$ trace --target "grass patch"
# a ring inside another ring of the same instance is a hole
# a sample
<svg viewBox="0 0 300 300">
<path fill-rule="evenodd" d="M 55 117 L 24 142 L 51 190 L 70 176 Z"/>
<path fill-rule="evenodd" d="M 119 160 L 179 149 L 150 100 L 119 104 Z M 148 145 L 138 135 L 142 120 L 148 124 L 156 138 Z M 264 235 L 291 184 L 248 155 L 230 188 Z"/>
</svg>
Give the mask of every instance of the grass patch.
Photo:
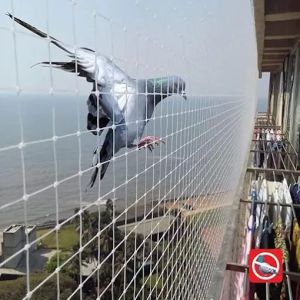
<svg viewBox="0 0 300 300">
<path fill-rule="evenodd" d="M 0 281 L 0 300 L 6 300 L 23 299 L 26 295 L 27 291 L 27 287 L 26 276 L 13 280 Z M 30 298 L 32 300 L 52 300 L 57 298 L 57 280 L 56 276 L 53 276 L 45 282 Z M 75 281 L 65 274 L 60 273 L 60 299 L 64 300 L 68 299 L 74 290 L 77 286 Z M 45 273 L 37 273 L 33 274 L 30 274 L 30 285 L 31 289 L 33 289 L 46 279 L 49 274 Z M 71 299 L 80 299 L 78 293 Z M 83 299 L 91 299 L 85 297 Z"/>
<path fill-rule="evenodd" d="M 153 275 L 148 276 L 141 280 L 143 285 L 145 282 L 145 287 L 151 289 L 155 288 L 156 287 L 160 290 L 161 290 L 163 286 L 162 281 L 156 274 L 151 274 Z"/>
<path fill-rule="evenodd" d="M 78 233 L 77 233 L 74 225 L 72 224 L 71 224 L 63 226 L 58 232 L 59 248 L 61 250 L 69 250 L 78 243 L 79 237 Z M 49 249 L 56 249 L 56 232 L 53 232 L 41 240 L 41 247 Z M 37 236 L 38 238 L 42 236 L 51 230 L 48 228 L 42 228 L 37 230 Z"/>
</svg>

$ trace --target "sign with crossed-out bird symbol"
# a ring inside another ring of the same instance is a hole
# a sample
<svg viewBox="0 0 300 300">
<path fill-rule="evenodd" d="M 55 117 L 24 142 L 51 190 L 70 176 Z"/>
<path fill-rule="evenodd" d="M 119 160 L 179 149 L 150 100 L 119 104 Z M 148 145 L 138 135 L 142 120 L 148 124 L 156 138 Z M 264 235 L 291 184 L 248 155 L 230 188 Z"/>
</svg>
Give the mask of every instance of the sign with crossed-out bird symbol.
<svg viewBox="0 0 300 300">
<path fill-rule="evenodd" d="M 253 249 L 250 253 L 250 263 L 249 280 L 252 282 L 278 282 L 282 281 L 282 252 L 278 249 Z"/>
</svg>

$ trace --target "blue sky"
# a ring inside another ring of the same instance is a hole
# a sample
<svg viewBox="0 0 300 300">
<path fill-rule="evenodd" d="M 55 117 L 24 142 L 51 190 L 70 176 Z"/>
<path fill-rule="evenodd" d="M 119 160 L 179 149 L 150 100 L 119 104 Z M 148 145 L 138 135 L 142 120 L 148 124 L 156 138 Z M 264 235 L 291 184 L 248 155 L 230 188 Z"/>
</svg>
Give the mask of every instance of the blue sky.
<svg viewBox="0 0 300 300">
<path fill-rule="evenodd" d="M 221 95 L 246 93 L 250 89 L 251 81 L 257 75 L 256 64 L 256 48 L 251 5 L 250 1 L 230 0 L 226 1 L 212 0 L 179 1 L 173 0 L 132 1 L 128 0 L 77 1 L 61 0 L 42 1 L 38 0 L 14 0 L 12 10 L 11 1 L 4 0 L 0 5 L 0 29 L 1 39 L 6 44 L 1 50 L 2 62 L 0 78 L 0 89 L 4 90 L 16 87 L 16 78 L 12 30 L 12 22 L 4 13 L 14 11 L 15 15 L 44 31 L 48 30 L 51 35 L 64 42 L 92 48 L 109 57 L 114 57 L 116 63 L 130 75 L 137 78 L 156 77 L 174 74 L 180 75 L 187 81 L 187 91 L 194 95 L 216 94 Z M 51 84 L 49 68 L 30 67 L 37 62 L 48 60 L 49 55 L 47 42 L 35 37 L 16 24 L 17 59 L 20 87 L 27 91 L 47 92 Z M 53 70 L 53 85 L 54 89 L 76 90 L 75 75 Z M 51 45 L 50 54 L 53 61 L 69 60 L 64 52 Z M 90 91 L 90 85 L 80 78 L 77 82 L 81 91 Z"/>
</svg>

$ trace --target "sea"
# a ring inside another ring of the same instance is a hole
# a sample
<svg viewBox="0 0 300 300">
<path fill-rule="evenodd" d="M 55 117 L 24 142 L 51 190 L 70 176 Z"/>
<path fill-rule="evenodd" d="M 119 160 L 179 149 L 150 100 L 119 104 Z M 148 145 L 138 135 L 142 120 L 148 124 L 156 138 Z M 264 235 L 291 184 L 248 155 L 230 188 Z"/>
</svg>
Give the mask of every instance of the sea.
<svg viewBox="0 0 300 300">
<path fill-rule="evenodd" d="M 223 174 L 224 162 L 218 158 L 228 138 L 226 134 L 238 112 L 239 108 L 234 99 L 230 101 L 221 97 L 189 97 L 187 101 L 180 97 L 173 96 L 163 100 L 156 108 L 153 117 L 147 124 L 144 134 L 162 137 L 164 143 L 159 144 L 151 153 L 149 150 L 123 149 L 116 154 L 102 181 L 97 180 L 94 188 L 87 188 L 91 173 L 92 158 L 95 147 L 101 140 L 86 129 L 87 107 L 87 96 L 21 94 L 20 96 L 0 94 L 0 227 L 4 227 L 12 223 L 42 224 L 48 221 L 66 218 L 72 214 L 76 208 L 94 203 L 105 205 L 107 198 L 113 199 L 119 209 L 123 209 L 134 203 L 144 203 L 161 199 L 171 199 L 188 195 L 219 190 L 224 190 L 225 186 L 212 180 L 214 174 Z M 83 176 L 78 176 L 81 169 Z M 228 118 L 228 122 L 220 122 Z M 106 135 L 103 131 L 102 138 Z M 57 187 L 53 188 L 56 181 Z"/>
</svg>

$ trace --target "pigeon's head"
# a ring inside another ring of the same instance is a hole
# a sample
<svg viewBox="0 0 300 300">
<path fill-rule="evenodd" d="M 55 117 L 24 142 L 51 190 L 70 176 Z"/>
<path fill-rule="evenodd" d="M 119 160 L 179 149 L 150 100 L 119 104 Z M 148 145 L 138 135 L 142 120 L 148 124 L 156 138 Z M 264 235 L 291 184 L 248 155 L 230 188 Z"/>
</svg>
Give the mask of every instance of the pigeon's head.
<svg viewBox="0 0 300 300">
<path fill-rule="evenodd" d="M 174 95 L 178 95 L 182 96 L 185 100 L 187 99 L 185 89 L 185 82 L 181 77 L 177 76 L 172 76 L 168 78 L 168 94 L 169 96 Z"/>
</svg>

